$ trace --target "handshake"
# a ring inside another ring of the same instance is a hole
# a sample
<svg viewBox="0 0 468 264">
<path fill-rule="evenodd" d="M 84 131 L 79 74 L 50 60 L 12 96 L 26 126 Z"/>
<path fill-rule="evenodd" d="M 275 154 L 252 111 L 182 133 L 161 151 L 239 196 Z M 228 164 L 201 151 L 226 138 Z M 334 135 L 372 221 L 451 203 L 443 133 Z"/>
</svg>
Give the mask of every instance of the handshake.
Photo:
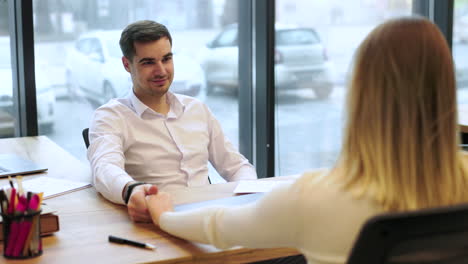
<svg viewBox="0 0 468 264">
<path fill-rule="evenodd" d="M 173 204 L 172 199 L 169 193 L 159 191 L 156 185 L 148 184 L 140 184 L 135 186 L 129 195 L 128 199 L 127 206 L 128 213 L 133 222 L 153 222 L 157 226 L 159 226 L 159 220 L 161 215 L 165 212 L 169 211 L 173 211 Z"/>
</svg>

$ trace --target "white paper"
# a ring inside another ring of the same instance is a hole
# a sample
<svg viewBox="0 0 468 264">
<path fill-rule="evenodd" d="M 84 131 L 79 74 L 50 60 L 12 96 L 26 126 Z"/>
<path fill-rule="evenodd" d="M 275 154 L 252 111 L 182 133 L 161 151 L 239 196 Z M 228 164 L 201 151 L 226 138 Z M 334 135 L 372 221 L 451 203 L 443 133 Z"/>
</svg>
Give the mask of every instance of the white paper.
<svg viewBox="0 0 468 264">
<path fill-rule="evenodd" d="M 86 188 L 91 187 L 91 184 L 86 182 L 81 182 L 64 179 L 60 179 L 56 178 L 42 176 L 37 178 L 22 181 L 22 185 L 25 192 L 29 191 L 36 193 L 43 192 L 43 199 L 51 198 L 74 191 L 80 190 Z M 12 187 L 9 185 L 5 185 L 1 188 L 6 189 Z M 17 188 L 16 180 L 13 179 L 15 188 Z"/>
<path fill-rule="evenodd" d="M 290 183 L 293 181 L 289 180 L 280 180 L 276 181 L 270 180 L 269 181 L 263 180 L 243 180 L 245 181 L 240 181 L 237 186 L 234 190 L 234 193 L 249 193 L 268 192 L 272 190 L 272 189 L 281 185 L 285 185 Z"/>
</svg>

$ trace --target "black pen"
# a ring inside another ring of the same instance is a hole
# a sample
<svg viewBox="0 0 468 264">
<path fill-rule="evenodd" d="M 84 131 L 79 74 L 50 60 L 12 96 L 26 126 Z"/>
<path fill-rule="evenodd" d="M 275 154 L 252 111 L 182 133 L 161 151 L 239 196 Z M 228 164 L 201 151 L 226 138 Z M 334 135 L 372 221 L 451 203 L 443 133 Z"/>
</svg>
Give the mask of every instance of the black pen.
<svg viewBox="0 0 468 264">
<path fill-rule="evenodd" d="M 118 237 L 111 235 L 109 235 L 109 242 L 117 243 L 121 244 L 125 244 L 134 246 L 142 248 L 152 249 L 152 250 L 156 248 L 154 245 L 148 243 L 144 243 L 130 240 L 123 238 Z"/>
</svg>

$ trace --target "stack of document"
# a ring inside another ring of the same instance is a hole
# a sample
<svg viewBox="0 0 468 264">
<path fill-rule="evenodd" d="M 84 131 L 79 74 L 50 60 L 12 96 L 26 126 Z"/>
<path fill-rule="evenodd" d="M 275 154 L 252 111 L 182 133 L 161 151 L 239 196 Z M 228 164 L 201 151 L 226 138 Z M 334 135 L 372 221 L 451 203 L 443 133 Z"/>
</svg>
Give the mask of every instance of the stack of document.
<svg viewBox="0 0 468 264">
<path fill-rule="evenodd" d="M 47 199 L 66 194 L 72 192 L 91 187 L 91 184 L 86 182 L 74 181 L 66 179 L 62 179 L 43 176 L 28 180 L 22 180 L 23 190 L 38 193 L 43 192 L 43 199 Z M 10 185 L 6 185 L 1 187 L 4 189 L 10 187 Z"/>
<path fill-rule="evenodd" d="M 254 202 L 263 196 L 267 192 L 271 191 L 273 188 L 288 184 L 290 184 L 295 180 L 241 180 L 238 184 L 233 193 L 237 195 L 213 200 L 202 201 L 200 202 L 181 204 L 177 205 L 174 208 L 175 211 L 184 211 L 210 206 L 231 206 L 242 205 Z"/>
<path fill-rule="evenodd" d="M 244 180 L 239 182 L 237 186 L 234 190 L 234 193 L 238 194 L 251 193 L 268 192 L 275 188 L 280 186 L 289 184 L 294 181 L 290 180 Z"/>
</svg>

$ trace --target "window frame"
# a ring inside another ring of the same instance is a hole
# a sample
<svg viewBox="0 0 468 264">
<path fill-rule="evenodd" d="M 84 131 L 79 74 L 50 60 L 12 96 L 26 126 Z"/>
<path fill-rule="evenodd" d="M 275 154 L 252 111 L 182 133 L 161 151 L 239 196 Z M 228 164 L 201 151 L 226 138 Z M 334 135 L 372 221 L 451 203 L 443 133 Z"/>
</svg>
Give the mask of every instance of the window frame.
<svg viewBox="0 0 468 264">
<path fill-rule="evenodd" d="M 13 106 L 15 114 L 15 136 L 38 136 L 38 126 L 36 94 L 35 71 L 34 42 L 33 13 L 33 5 L 32 0 L 17 1 L 13 0 L 8 0 L 8 13 L 12 67 L 13 87 Z"/>
</svg>

